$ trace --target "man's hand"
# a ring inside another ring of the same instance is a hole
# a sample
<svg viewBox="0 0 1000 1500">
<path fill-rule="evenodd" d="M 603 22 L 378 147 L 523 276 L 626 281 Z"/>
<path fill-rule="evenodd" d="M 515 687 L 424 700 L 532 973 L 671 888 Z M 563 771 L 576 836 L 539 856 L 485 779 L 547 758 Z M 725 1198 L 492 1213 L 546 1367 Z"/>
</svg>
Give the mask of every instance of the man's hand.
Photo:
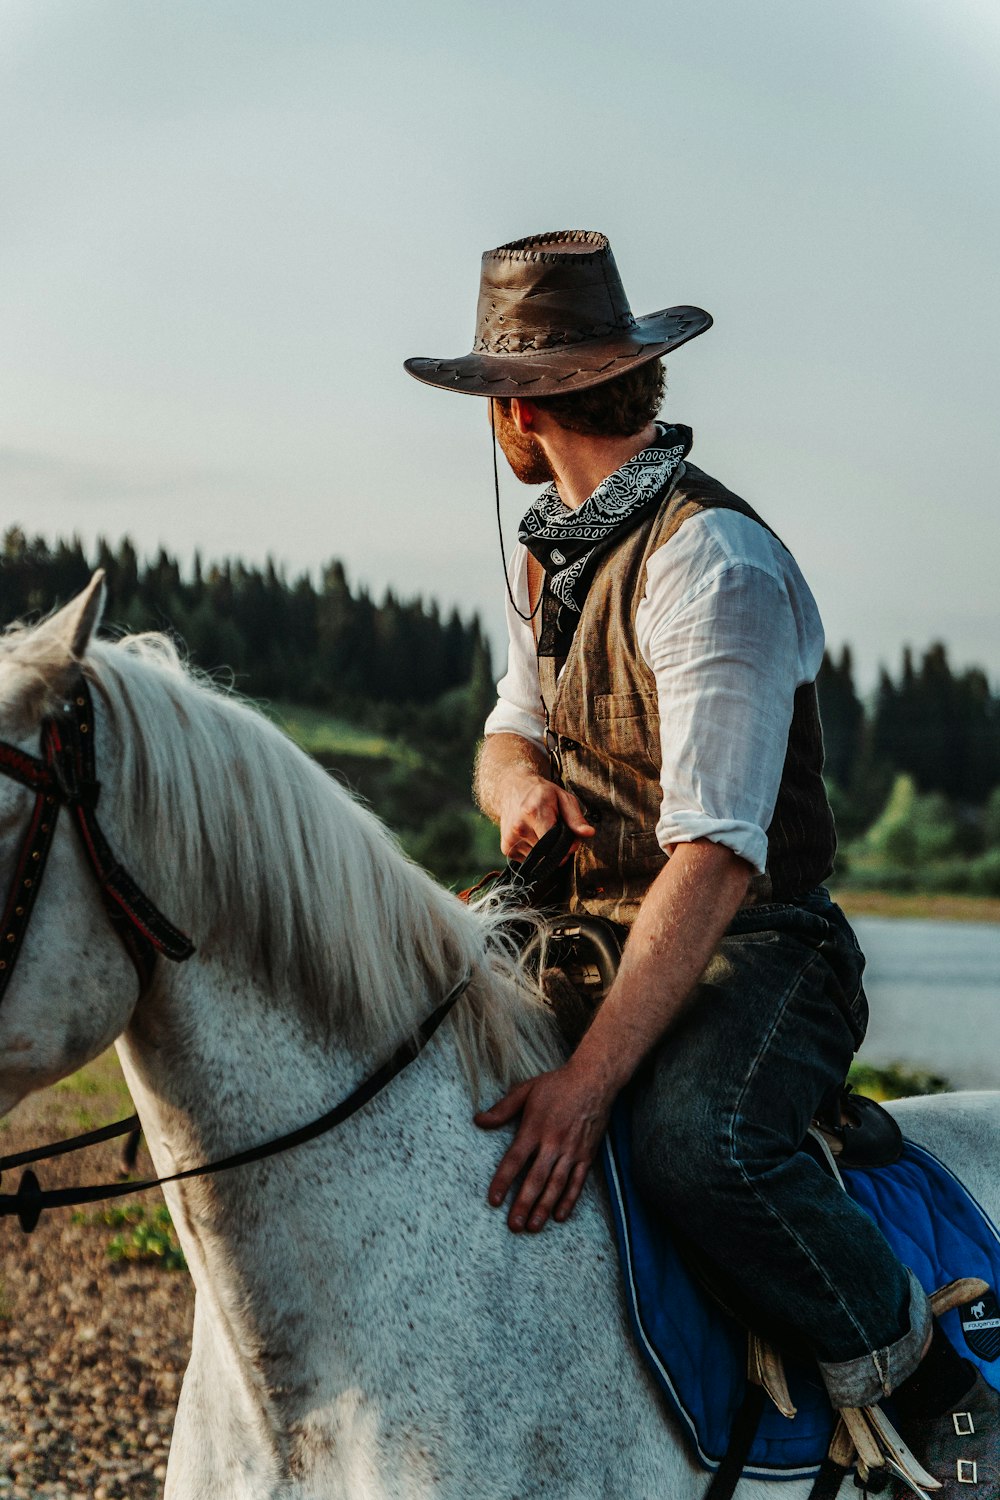
<svg viewBox="0 0 1000 1500">
<path fill-rule="evenodd" d="M 503 792 L 500 808 L 501 850 L 508 859 L 523 860 L 540 838 L 562 819 L 580 838 L 592 837 L 596 830 L 587 820 L 580 802 L 575 796 L 547 779 L 528 771 L 522 771 L 508 777 Z"/>
<path fill-rule="evenodd" d="M 519 1085 L 491 1108 L 476 1115 L 477 1125 L 492 1130 L 522 1115 L 517 1133 L 496 1171 L 487 1198 L 493 1207 L 501 1207 L 518 1174 L 528 1169 L 507 1217 L 510 1230 L 538 1232 L 552 1215 L 559 1223 L 568 1217 L 578 1197 L 605 1130 L 616 1089 L 570 1060 L 565 1066 Z"/>
<path fill-rule="evenodd" d="M 512 733 L 498 733 L 487 736 L 479 755 L 476 771 L 476 794 L 483 811 L 500 827 L 502 852 L 508 858 L 522 860 L 544 834 L 561 819 L 581 838 L 591 837 L 595 832 L 577 798 L 551 781 L 548 757 L 542 745 Z"/>
</svg>

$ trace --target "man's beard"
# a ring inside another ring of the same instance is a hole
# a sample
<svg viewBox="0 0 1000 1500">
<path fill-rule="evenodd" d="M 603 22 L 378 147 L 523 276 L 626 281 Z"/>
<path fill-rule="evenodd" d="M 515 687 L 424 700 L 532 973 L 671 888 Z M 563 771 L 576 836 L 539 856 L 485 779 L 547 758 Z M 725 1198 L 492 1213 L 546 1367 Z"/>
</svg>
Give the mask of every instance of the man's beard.
<svg viewBox="0 0 1000 1500">
<path fill-rule="evenodd" d="M 553 482 L 555 476 L 543 449 L 534 436 L 520 433 L 510 416 L 499 403 L 493 402 L 493 415 L 496 438 L 516 478 L 525 484 L 534 485 Z"/>
</svg>

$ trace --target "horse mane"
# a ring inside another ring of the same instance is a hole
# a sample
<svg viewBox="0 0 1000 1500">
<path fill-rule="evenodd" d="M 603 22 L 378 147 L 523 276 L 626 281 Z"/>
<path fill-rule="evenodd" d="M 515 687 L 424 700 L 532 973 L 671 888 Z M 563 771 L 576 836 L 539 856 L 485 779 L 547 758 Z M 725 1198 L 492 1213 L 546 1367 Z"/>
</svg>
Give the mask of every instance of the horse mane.
<svg viewBox="0 0 1000 1500">
<path fill-rule="evenodd" d="M 298 1005 L 310 1027 L 361 1055 L 383 1054 L 417 1026 L 467 972 L 473 981 L 452 1014 L 462 1064 L 474 1096 L 485 1073 L 503 1086 L 553 1065 L 559 1051 L 549 1016 L 502 933 L 502 910 L 467 907 L 405 855 L 381 821 L 251 705 L 189 668 L 167 636 L 144 633 L 91 644 L 84 669 L 104 701 L 119 767 L 113 832 L 155 900 L 194 940 L 243 964 L 284 1003 Z"/>
</svg>

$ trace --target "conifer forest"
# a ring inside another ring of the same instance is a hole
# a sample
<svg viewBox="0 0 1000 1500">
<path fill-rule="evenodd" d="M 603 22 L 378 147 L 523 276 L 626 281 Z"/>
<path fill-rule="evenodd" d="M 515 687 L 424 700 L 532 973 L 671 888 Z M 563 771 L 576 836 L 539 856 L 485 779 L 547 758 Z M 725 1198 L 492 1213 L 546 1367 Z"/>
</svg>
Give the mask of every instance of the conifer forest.
<svg viewBox="0 0 1000 1500">
<path fill-rule="evenodd" d="M 0 624 L 43 615 L 81 589 L 98 566 L 107 574 L 106 625 L 113 631 L 167 630 L 194 664 L 264 705 L 307 749 L 364 796 L 397 832 L 410 852 L 445 880 L 461 882 L 497 861 L 495 836 L 471 806 L 471 766 L 484 717 L 494 699 L 489 645 L 478 620 L 441 613 L 435 603 L 387 592 L 379 602 L 352 584 L 337 560 L 293 579 L 269 561 L 262 569 L 234 559 L 206 562 L 198 556 L 187 570 L 164 550 L 145 562 L 127 538 L 114 548 L 101 541 L 90 555 L 77 539 L 49 543 L 11 527 L 0 544 Z M 1000 895 L 1000 699 L 979 667 L 952 668 L 944 644 L 934 643 L 915 655 L 907 646 L 896 673 L 883 666 L 874 694 L 866 702 L 856 686 L 850 647 L 826 656 L 818 683 L 826 749 L 826 773 L 840 833 L 837 884 L 874 889 Z"/>
</svg>

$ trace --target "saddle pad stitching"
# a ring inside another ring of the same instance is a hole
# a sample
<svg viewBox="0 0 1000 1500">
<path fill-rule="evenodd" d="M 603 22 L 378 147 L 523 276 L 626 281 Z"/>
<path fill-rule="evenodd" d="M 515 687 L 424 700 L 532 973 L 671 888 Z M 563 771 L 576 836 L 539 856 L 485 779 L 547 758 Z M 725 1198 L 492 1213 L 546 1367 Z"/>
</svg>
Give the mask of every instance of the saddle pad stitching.
<svg viewBox="0 0 1000 1500">
<path fill-rule="evenodd" d="M 706 1454 L 700 1443 L 692 1415 L 684 1404 L 647 1334 L 639 1307 L 633 1272 L 632 1239 L 622 1197 L 618 1167 L 610 1137 L 606 1135 L 604 1143 L 605 1163 L 614 1188 L 612 1210 L 627 1249 L 628 1285 L 627 1307 L 630 1321 L 646 1352 L 647 1358 L 654 1366 L 678 1416 L 689 1430 L 691 1441 L 703 1466 L 711 1472 L 716 1471 L 723 1460 Z M 781 1481 L 790 1481 L 813 1477 L 819 1472 L 820 1464 L 818 1460 L 806 1466 L 773 1468 L 760 1464 L 747 1464 L 742 1473 L 744 1478 Z"/>
<path fill-rule="evenodd" d="M 948 1165 L 940 1160 L 933 1152 L 917 1143 L 907 1139 L 906 1144 L 909 1149 L 925 1156 L 946 1174 L 960 1191 L 974 1206 L 983 1222 L 987 1227 L 998 1245 L 1000 1245 L 1000 1232 L 974 1195 L 955 1174 Z"/>
</svg>

